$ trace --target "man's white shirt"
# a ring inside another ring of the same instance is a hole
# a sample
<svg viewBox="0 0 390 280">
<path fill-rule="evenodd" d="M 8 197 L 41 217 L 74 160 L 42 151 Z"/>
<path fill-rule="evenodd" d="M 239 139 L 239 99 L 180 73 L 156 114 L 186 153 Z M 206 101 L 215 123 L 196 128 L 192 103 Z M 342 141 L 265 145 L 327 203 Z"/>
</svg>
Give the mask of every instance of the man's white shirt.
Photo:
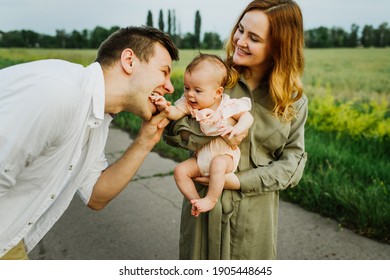
<svg viewBox="0 0 390 280">
<path fill-rule="evenodd" d="M 104 80 L 101 66 L 96 62 L 87 67 L 59 60 L 43 60 L 9 67 L 0 71 L 0 245 L 0 256 L 16 245 L 23 239 L 28 252 L 37 244 L 68 207 L 75 193 L 78 192 L 84 203 L 88 203 L 94 185 L 101 173 L 107 166 L 104 149 L 112 116 L 104 113 Z"/>
</svg>

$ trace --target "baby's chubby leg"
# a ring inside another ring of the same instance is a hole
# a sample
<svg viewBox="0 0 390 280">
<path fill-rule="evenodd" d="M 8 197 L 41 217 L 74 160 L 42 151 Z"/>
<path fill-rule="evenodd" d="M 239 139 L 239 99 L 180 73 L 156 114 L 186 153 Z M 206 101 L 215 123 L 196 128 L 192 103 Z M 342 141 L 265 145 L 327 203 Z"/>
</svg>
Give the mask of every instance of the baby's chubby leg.
<svg viewBox="0 0 390 280">
<path fill-rule="evenodd" d="M 192 179 L 198 177 L 202 176 L 199 169 L 196 158 L 191 158 L 184 161 L 177 165 L 174 170 L 174 178 L 179 189 L 184 196 L 192 203 L 192 207 L 191 214 L 195 216 L 198 216 L 200 212 L 196 209 L 196 206 L 191 202 L 200 198 L 200 197 L 197 191 L 194 183 Z"/>
<path fill-rule="evenodd" d="M 185 197 L 189 200 L 194 199 L 198 199 L 199 195 L 195 187 L 195 185 L 192 179 L 198 177 L 202 176 L 200 172 L 195 158 L 190 158 L 180 163 L 175 167 L 174 172 L 174 178 L 179 189 Z"/>
<path fill-rule="evenodd" d="M 204 198 L 190 201 L 201 212 L 206 212 L 211 210 L 214 208 L 217 201 L 222 192 L 224 186 L 225 180 L 225 174 L 233 171 L 234 164 L 231 155 L 219 155 L 213 158 L 210 165 L 210 178 L 208 190 L 207 194 Z"/>
</svg>

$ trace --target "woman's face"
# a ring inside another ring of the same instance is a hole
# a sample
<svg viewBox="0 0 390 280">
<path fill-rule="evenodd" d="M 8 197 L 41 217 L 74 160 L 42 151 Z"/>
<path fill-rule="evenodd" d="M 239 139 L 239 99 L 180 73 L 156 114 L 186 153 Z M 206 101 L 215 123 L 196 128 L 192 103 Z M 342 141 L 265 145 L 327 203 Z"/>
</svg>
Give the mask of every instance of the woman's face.
<svg viewBox="0 0 390 280">
<path fill-rule="evenodd" d="M 248 68 L 252 71 L 260 70 L 260 67 L 262 71 L 267 70 L 272 60 L 269 36 L 269 20 L 267 15 L 262 10 L 252 10 L 247 12 L 238 24 L 238 27 L 233 37 L 233 41 L 235 48 L 233 58 L 233 62 L 237 65 L 243 66 Z"/>
</svg>

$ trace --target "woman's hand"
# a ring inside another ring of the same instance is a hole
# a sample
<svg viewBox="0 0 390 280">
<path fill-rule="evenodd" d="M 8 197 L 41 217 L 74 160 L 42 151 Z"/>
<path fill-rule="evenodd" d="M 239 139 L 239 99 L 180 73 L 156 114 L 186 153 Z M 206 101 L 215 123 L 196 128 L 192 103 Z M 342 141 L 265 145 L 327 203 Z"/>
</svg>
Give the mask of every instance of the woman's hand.
<svg viewBox="0 0 390 280">
<path fill-rule="evenodd" d="M 235 174 L 231 172 L 232 173 L 225 174 L 225 182 L 224 189 L 231 190 L 240 190 L 240 183 L 238 178 Z M 195 180 L 194 181 L 203 185 L 208 186 L 210 178 L 208 177 L 197 177 L 193 179 Z"/>
</svg>

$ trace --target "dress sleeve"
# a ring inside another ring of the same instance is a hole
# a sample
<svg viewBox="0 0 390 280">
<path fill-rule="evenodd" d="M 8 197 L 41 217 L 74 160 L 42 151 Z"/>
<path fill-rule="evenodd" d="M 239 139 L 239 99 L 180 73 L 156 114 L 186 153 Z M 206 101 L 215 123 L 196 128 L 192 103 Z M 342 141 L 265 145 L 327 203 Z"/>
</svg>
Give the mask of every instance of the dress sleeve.
<svg viewBox="0 0 390 280">
<path fill-rule="evenodd" d="M 169 125 L 165 129 L 163 137 L 164 141 L 169 145 L 175 147 L 179 147 L 188 150 L 192 151 L 196 151 L 204 145 L 208 143 L 217 136 L 205 136 L 200 127 L 200 123 L 190 116 L 186 116 L 176 121 L 171 121 Z"/>
<path fill-rule="evenodd" d="M 241 192 L 247 196 L 258 195 L 268 192 L 282 190 L 287 188 L 296 186 L 302 177 L 305 165 L 307 159 L 307 155 L 304 149 L 304 126 L 307 118 L 308 110 L 307 98 L 305 96 L 304 101 L 298 109 L 297 118 L 292 121 L 290 133 L 287 142 L 279 159 L 274 161 L 268 165 L 260 166 L 250 169 L 241 171 L 237 173 L 241 187 Z"/>
</svg>

